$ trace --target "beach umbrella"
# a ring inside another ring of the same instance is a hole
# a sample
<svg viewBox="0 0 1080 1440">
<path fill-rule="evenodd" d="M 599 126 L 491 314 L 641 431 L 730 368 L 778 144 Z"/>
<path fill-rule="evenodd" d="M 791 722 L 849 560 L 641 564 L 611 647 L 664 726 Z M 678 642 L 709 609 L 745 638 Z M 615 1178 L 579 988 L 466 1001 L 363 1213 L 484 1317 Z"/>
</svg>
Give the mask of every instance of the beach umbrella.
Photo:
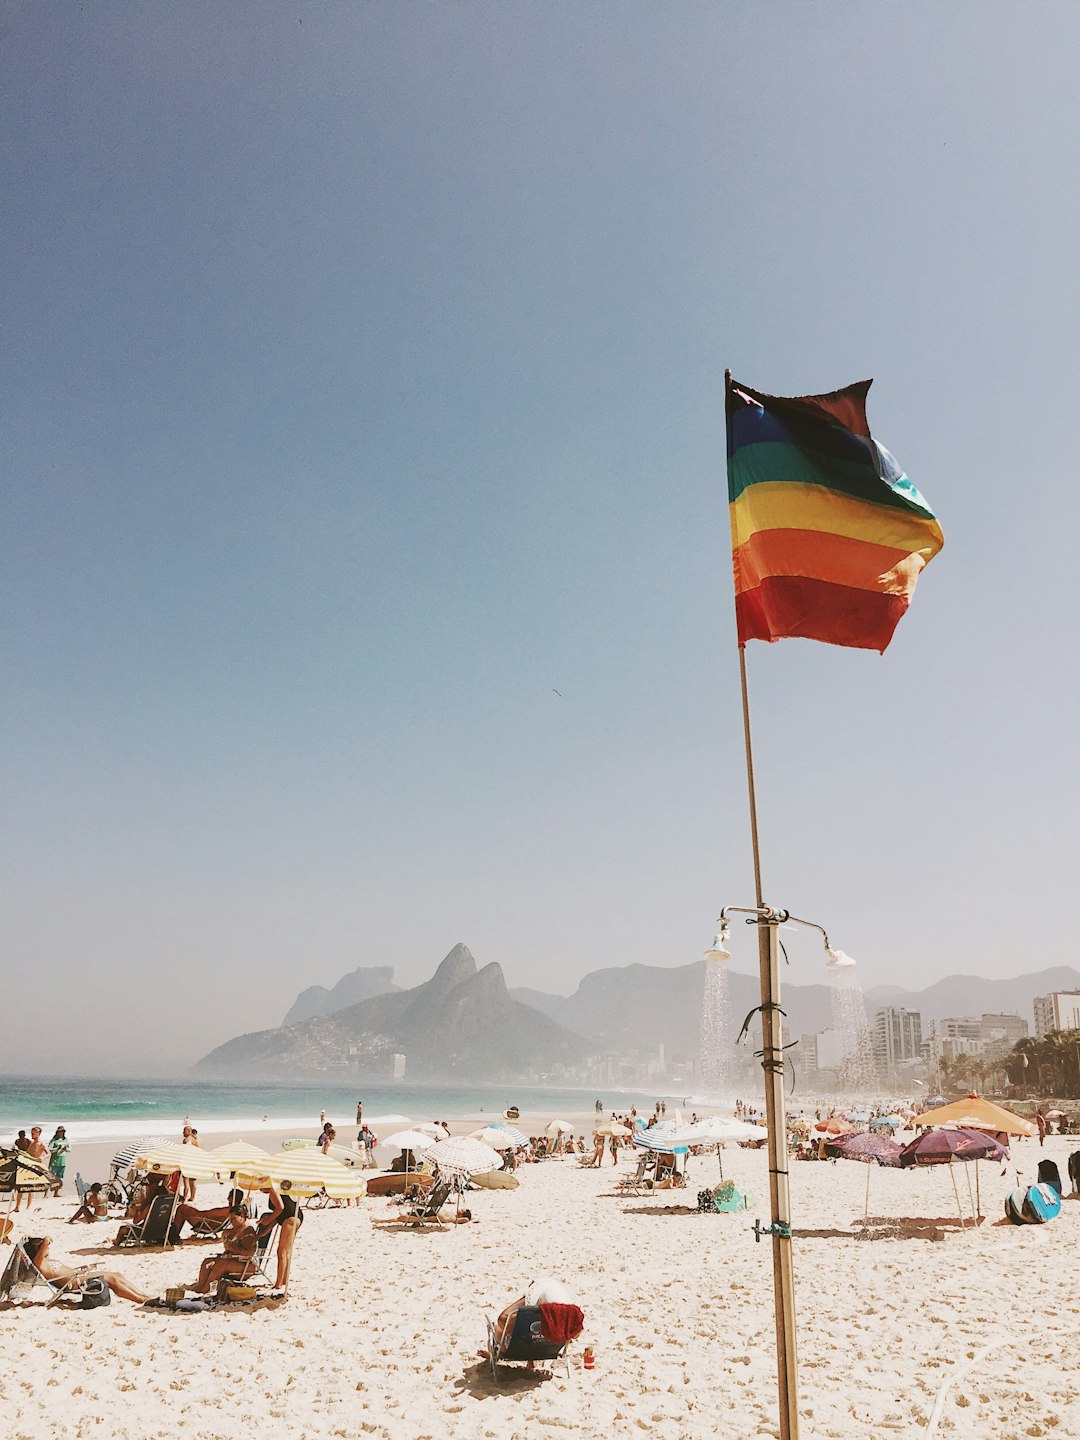
<svg viewBox="0 0 1080 1440">
<path fill-rule="evenodd" d="M 6 1193 L 25 1192 L 43 1192 L 52 1188 L 53 1182 L 47 1164 L 41 1162 L 22 1151 L 13 1150 L 5 1153 L 0 1163 L 0 1192 Z"/>
<path fill-rule="evenodd" d="M 956 1126 L 966 1129 L 984 1129 L 996 1134 L 1000 1132 L 1021 1136 L 1033 1136 L 1036 1132 L 1036 1126 L 1013 1111 L 972 1093 L 960 1100 L 935 1108 L 932 1112 L 916 1116 L 912 1123 L 914 1127 L 941 1126 Z"/>
<path fill-rule="evenodd" d="M 269 1159 L 269 1153 L 263 1149 L 242 1140 L 237 1140 L 222 1145 L 205 1153 L 213 1162 L 219 1175 L 228 1175 L 242 1168 L 261 1163 Z"/>
<path fill-rule="evenodd" d="M 873 1164 L 891 1167 L 898 1167 L 901 1147 L 897 1142 L 884 1136 L 871 1133 L 863 1133 L 836 1137 L 825 1144 L 826 1155 L 835 1158 L 858 1161 L 867 1165 L 866 1186 L 864 1201 L 864 1221 L 868 1218 L 869 1206 L 870 1170 Z"/>
<path fill-rule="evenodd" d="M 413 1126 L 414 1129 L 423 1133 L 437 1141 L 448 1138 L 450 1138 L 450 1132 L 446 1126 L 435 1122 L 419 1122 Z"/>
<path fill-rule="evenodd" d="M 847 1122 L 836 1116 L 831 1116 L 826 1119 L 814 1124 L 813 1129 L 816 1133 L 822 1134 L 841 1135 L 852 1133 L 852 1126 Z"/>
<path fill-rule="evenodd" d="M 544 1132 L 548 1137 L 556 1138 L 563 1134 L 574 1132 L 574 1125 L 562 1119 L 553 1119 L 545 1128 Z"/>
<path fill-rule="evenodd" d="M 794 1131 L 803 1135 L 808 1134 L 811 1128 L 811 1123 L 805 1116 L 799 1116 L 789 1120 L 789 1128 Z"/>
<path fill-rule="evenodd" d="M 381 1143 L 387 1147 L 412 1152 L 418 1152 L 429 1147 L 433 1141 L 431 1136 L 415 1128 L 398 1132 L 388 1137 Z"/>
<path fill-rule="evenodd" d="M 144 1137 L 138 1140 L 132 1141 L 122 1147 L 114 1154 L 110 1163 L 113 1175 L 132 1169 L 137 1156 L 147 1150 L 171 1143 L 165 1137 Z"/>
<path fill-rule="evenodd" d="M 308 1197 L 325 1192 L 333 1198 L 354 1198 L 366 1193 L 366 1181 L 347 1167 L 316 1149 L 274 1153 L 256 1166 L 246 1167 L 236 1173 L 237 1183 L 248 1189 L 262 1188 L 269 1182 L 276 1188 L 294 1197 Z"/>
<path fill-rule="evenodd" d="M 15 1198 L 18 1193 L 45 1193 L 52 1189 L 53 1181 L 47 1166 L 20 1150 L 5 1151 L 0 1161 L 0 1193 L 8 1194 L 8 1215 L 11 1213 Z"/>
<path fill-rule="evenodd" d="M 947 1101 L 946 1097 L 940 1095 L 928 1097 L 927 1105 L 933 1107 L 945 1105 Z"/>
<path fill-rule="evenodd" d="M 495 1147 L 504 1149 L 508 1146 L 516 1149 L 529 1146 L 529 1138 L 520 1130 L 501 1121 L 493 1121 L 487 1128 L 492 1130 L 501 1136 L 506 1137 L 502 1144 Z"/>
<path fill-rule="evenodd" d="M 1001 1160 L 1008 1158 L 1004 1147 L 992 1137 L 982 1132 L 961 1128 L 943 1128 L 925 1131 L 902 1148 L 898 1162 L 901 1168 L 983 1159 Z"/>
<path fill-rule="evenodd" d="M 685 1137 L 685 1132 L 678 1132 L 674 1124 L 651 1126 L 634 1134 L 632 1142 L 635 1147 L 660 1153 L 687 1154 L 690 1142 Z"/>
<path fill-rule="evenodd" d="M 715 1116 L 686 1127 L 681 1134 L 691 1136 L 689 1144 L 701 1143 L 736 1142 L 767 1139 L 769 1133 L 765 1127 L 748 1122 L 719 1116 Z M 792 1128 L 798 1128 L 793 1121 Z"/>
<path fill-rule="evenodd" d="M 901 1168 L 919 1167 L 946 1164 L 950 1165 L 950 1175 L 959 1208 L 959 1198 L 952 1163 L 956 1161 L 1000 1160 L 1007 1159 L 1007 1150 L 991 1136 L 980 1131 L 958 1128 L 926 1129 L 902 1149 L 898 1162 Z M 979 1192 L 979 1171 L 976 1163 L 976 1196 L 972 1207 L 981 1213 L 981 1200 Z M 970 1175 L 968 1181 L 970 1199 Z"/>
<path fill-rule="evenodd" d="M 595 1128 L 594 1134 L 622 1137 L 630 1136 L 634 1133 L 632 1129 L 617 1122 L 611 1122 Z"/>
<path fill-rule="evenodd" d="M 470 1138 L 475 1139 L 499 1152 L 511 1149 L 517 1149 L 528 1144 L 528 1139 L 519 1132 L 512 1132 L 508 1129 L 496 1126 L 487 1126 L 470 1134 Z M 512 1138 L 514 1134 L 520 1136 L 519 1141 Z"/>
<path fill-rule="evenodd" d="M 420 1154 L 420 1159 L 438 1169 L 445 1177 L 459 1180 L 498 1169 L 502 1163 L 502 1156 L 488 1145 L 470 1136 L 458 1136 L 436 1142 Z"/>
<path fill-rule="evenodd" d="M 131 1168 L 158 1174 L 170 1174 L 178 1171 L 184 1178 L 198 1180 L 218 1180 L 220 1166 L 216 1165 L 209 1153 L 196 1146 L 167 1143 L 146 1148 L 136 1155 Z"/>
<path fill-rule="evenodd" d="M 841 1136 L 826 1142 L 825 1151 L 829 1157 L 861 1161 L 865 1163 L 893 1167 L 898 1167 L 902 1148 L 897 1142 L 884 1136 L 865 1133 Z"/>
</svg>

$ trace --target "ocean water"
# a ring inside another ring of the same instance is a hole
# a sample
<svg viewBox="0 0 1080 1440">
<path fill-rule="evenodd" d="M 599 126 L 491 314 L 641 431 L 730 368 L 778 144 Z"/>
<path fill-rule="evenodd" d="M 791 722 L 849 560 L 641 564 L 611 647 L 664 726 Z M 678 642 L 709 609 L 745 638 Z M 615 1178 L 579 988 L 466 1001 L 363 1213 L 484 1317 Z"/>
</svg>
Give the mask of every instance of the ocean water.
<svg viewBox="0 0 1080 1440">
<path fill-rule="evenodd" d="M 599 1097 L 607 1110 L 626 1111 L 632 1105 L 649 1111 L 658 1099 L 676 1105 L 686 1097 L 611 1090 L 581 1090 L 516 1086 L 343 1086 L 339 1083 L 228 1085 L 212 1082 L 89 1078 L 0 1076 L 0 1143 L 10 1143 L 17 1131 L 40 1123 L 47 1139 L 57 1124 L 64 1124 L 69 1141 L 119 1140 L 149 1136 L 178 1139 L 187 1117 L 203 1137 L 230 1132 L 289 1129 L 316 1134 L 322 1110 L 347 1140 L 354 1125 L 357 1101 L 362 1099 L 364 1119 L 378 1132 L 380 1125 L 500 1114 L 509 1106 L 518 1105 L 524 1129 L 531 1115 L 548 1116 L 554 1111 L 589 1112 Z"/>
</svg>

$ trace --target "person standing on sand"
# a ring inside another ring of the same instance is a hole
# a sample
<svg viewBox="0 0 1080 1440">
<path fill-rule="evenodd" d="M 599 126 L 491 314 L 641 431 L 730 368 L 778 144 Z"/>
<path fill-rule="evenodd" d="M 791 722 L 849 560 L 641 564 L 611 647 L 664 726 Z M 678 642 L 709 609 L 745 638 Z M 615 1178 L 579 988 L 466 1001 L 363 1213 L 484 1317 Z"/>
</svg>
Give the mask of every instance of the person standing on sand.
<svg viewBox="0 0 1080 1440">
<path fill-rule="evenodd" d="M 605 1137 L 600 1134 L 595 1134 L 593 1138 L 594 1142 L 594 1154 L 592 1164 L 590 1168 L 598 1168 L 601 1166 L 605 1147 Z"/>
<path fill-rule="evenodd" d="M 55 1183 L 55 1193 L 59 1195 L 64 1182 L 69 1144 L 64 1126 L 58 1126 L 49 1144 L 49 1169 Z"/>
<path fill-rule="evenodd" d="M 30 1139 L 22 1147 L 23 1153 L 40 1164 L 45 1165 L 49 1157 L 49 1150 L 41 1140 L 41 1126 L 33 1126 L 31 1130 Z M 26 1190 L 18 1190 L 16 1194 L 15 1213 L 20 1210 L 25 1198 L 27 1211 L 33 1206 L 33 1192 Z M 21 1138 L 25 1139 L 24 1135 L 20 1132 Z"/>
<path fill-rule="evenodd" d="M 1036 1116 L 1036 1123 L 1038 1131 L 1040 1149 L 1044 1146 L 1046 1136 L 1048 1128 L 1048 1120 L 1041 1107 L 1039 1107 Z"/>
<path fill-rule="evenodd" d="M 362 1100 L 358 1100 L 356 1108 L 356 1122 L 358 1129 L 361 1127 L 363 1122 L 362 1117 L 363 1104 Z"/>
</svg>

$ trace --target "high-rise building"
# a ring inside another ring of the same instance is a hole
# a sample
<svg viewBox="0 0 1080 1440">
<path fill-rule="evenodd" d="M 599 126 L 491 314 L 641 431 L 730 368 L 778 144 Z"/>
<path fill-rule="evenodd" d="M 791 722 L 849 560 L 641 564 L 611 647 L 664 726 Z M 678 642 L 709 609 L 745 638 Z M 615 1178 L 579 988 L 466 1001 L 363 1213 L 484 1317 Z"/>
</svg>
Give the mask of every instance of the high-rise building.
<svg viewBox="0 0 1080 1440">
<path fill-rule="evenodd" d="M 1053 992 L 1048 995 L 1034 997 L 1035 1036 L 1040 1039 L 1052 1031 L 1076 1029 L 1080 1028 L 1080 991 L 1068 991 L 1064 992 Z"/>
<path fill-rule="evenodd" d="M 909 1011 L 904 1007 L 882 1007 L 876 1011 L 873 1030 L 873 1051 L 875 1063 L 880 1074 L 894 1070 L 902 1062 L 920 1059 L 922 1052 L 922 1026 L 921 1013 Z"/>
</svg>

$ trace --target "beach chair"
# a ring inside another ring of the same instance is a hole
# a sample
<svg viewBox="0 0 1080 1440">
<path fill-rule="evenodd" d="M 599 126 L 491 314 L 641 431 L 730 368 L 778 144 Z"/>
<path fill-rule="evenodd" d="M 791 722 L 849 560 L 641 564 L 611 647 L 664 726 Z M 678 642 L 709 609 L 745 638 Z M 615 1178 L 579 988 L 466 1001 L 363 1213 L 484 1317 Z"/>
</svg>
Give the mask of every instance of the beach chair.
<svg viewBox="0 0 1080 1440">
<path fill-rule="evenodd" d="M 616 1188 L 621 1192 L 636 1194 L 642 1193 L 646 1187 L 647 1174 L 653 1163 L 653 1156 L 651 1152 L 646 1151 L 641 1154 L 634 1172 L 619 1179 L 616 1183 Z"/>
<path fill-rule="evenodd" d="M 89 1183 L 85 1181 L 79 1172 L 76 1172 L 74 1183 L 80 1207 L 85 1202 L 86 1196 L 90 1188 Z"/>
<path fill-rule="evenodd" d="M 41 1285 L 49 1292 L 47 1309 L 64 1300 L 80 1300 L 83 1308 L 91 1308 L 110 1303 L 111 1293 L 105 1281 L 93 1272 L 99 1267 L 84 1267 L 63 1280 L 52 1280 L 43 1275 L 28 1255 L 23 1243 L 16 1242 L 0 1280 L 0 1302 L 14 1302 L 18 1299 L 26 1300 L 36 1286 Z"/>
<path fill-rule="evenodd" d="M 581 1330 L 581 1313 L 576 1307 L 552 1306 L 552 1310 L 576 1310 L 577 1319 L 574 1334 L 564 1341 L 544 1340 L 542 1332 L 542 1315 L 540 1307 L 522 1306 L 517 1311 L 511 1333 L 500 1345 L 496 1335 L 496 1320 L 490 1317 L 486 1319 L 488 1339 L 488 1355 L 492 1380 L 497 1387 L 500 1383 L 499 1366 L 508 1362 L 551 1362 L 561 1359 L 565 1365 L 567 1380 L 571 1379 L 568 1351 L 569 1341 Z"/>
<path fill-rule="evenodd" d="M 190 1222 L 190 1239 L 210 1240 L 219 1239 L 228 1221 L 228 1217 L 216 1220 L 202 1218 Z"/>
<path fill-rule="evenodd" d="M 426 1198 L 407 1213 L 384 1217 L 372 1218 L 373 1225 L 396 1225 L 420 1228 L 430 1224 L 444 1229 L 446 1223 L 441 1217 L 440 1212 L 451 1194 L 453 1187 L 451 1181 L 441 1181 L 432 1187 Z"/>
<path fill-rule="evenodd" d="M 179 1243 L 179 1235 L 171 1226 L 177 1198 L 170 1194 L 163 1194 L 155 1197 L 142 1224 L 122 1226 L 115 1243 L 118 1248 L 165 1248 Z"/>
</svg>

